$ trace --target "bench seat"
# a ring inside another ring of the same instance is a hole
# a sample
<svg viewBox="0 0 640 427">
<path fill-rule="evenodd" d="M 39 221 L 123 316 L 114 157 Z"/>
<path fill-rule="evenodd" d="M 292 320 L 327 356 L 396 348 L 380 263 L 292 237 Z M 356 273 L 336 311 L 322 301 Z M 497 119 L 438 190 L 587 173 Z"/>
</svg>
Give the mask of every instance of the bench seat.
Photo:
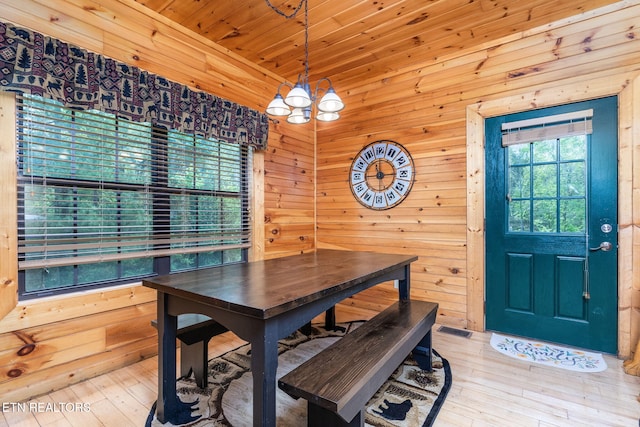
<svg viewBox="0 0 640 427">
<path fill-rule="evenodd" d="M 282 377 L 277 383 L 280 388 L 294 398 L 303 398 L 308 401 L 308 426 L 361 426 L 364 422 L 364 407 L 370 399 L 413 350 L 416 360 L 422 369 L 431 370 L 431 330 L 436 318 L 438 303 L 411 300 L 397 302 L 301 365 Z"/>
</svg>

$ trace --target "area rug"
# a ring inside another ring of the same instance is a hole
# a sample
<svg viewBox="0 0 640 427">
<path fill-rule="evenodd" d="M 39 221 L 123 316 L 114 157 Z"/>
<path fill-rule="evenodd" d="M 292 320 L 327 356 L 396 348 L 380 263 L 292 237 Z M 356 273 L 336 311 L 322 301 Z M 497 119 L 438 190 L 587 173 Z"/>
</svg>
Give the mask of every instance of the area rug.
<svg viewBox="0 0 640 427">
<path fill-rule="evenodd" d="M 583 372 L 598 372 L 606 370 L 607 366 L 601 354 L 588 352 L 546 343 L 536 341 L 524 340 L 512 337 L 505 336 L 493 333 L 490 342 L 492 347 L 501 353 L 517 359 L 569 370 Z"/>
<path fill-rule="evenodd" d="M 367 405 L 365 425 L 375 427 L 427 427 L 432 425 L 446 397 L 452 382 L 451 370 L 448 361 L 434 351 L 432 364 L 434 369 L 430 372 L 421 370 L 409 355 L 404 362 L 385 383 Z M 193 377 L 177 379 L 177 392 L 181 402 L 194 402 L 192 416 L 195 420 L 181 425 L 197 427 L 210 426 L 227 426 L 240 427 L 252 425 L 252 378 L 250 370 L 250 346 L 248 344 L 209 361 L 207 389 L 198 388 Z M 363 323 L 358 321 L 338 325 L 335 331 L 328 331 L 314 324 L 310 335 L 297 332 L 279 342 L 278 378 L 285 374 Z M 278 426 L 306 426 L 307 406 L 304 399 L 295 400 L 277 388 L 276 407 Z M 155 418 L 155 403 L 147 420 L 146 427 L 169 426 L 173 424 L 162 424 Z"/>
</svg>

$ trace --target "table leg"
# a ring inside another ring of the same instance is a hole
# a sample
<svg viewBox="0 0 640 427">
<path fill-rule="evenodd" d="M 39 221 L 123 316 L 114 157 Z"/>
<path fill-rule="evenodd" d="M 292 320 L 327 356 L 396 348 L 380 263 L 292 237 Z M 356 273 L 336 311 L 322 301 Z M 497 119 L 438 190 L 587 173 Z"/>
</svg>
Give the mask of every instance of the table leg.
<svg viewBox="0 0 640 427">
<path fill-rule="evenodd" d="M 405 278 L 399 280 L 398 288 L 399 296 L 399 300 L 408 300 L 410 297 L 410 268 L 411 268 L 410 264 L 404 267 L 405 273 Z"/>
<path fill-rule="evenodd" d="M 175 346 L 177 325 L 177 317 L 168 315 L 165 305 L 166 297 L 164 294 L 159 292 L 157 299 L 157 311 L 158 319 L 157 323 L 158 337 L 158 398 L 156 411 L 158 420 L 162 423 L 168 421 L 167 415 L 175 412 L 177 404 L 176 388 L 174 375 L 171 375 L 171 365 L 175 370 L 176 362 L 176 350 Z"/>
<path fill-rule="evenodd" d="M 183 424 L 197 420 L 199 417 L 191 417 L 192 408 L 196 402 L 186 403 L 181 402 L 177 396 L 176 391 L 176 342 L 177 316 L 168 315 L 167 306 L 167 297 L 164 293 L 158 292 L 157 307 L 158 323 L 157 321 L 158 339 L 158 397 L 156 409 L 157 419 L 162 423 L 170 422 L 176 425 Z"/>
<path fill-rule="evenodd" d="M 265 427 L 276 427 L 276 375 L 278 360 L 278 340 L 275 328 L 272 329 L 267 327 L 262 335 L 258 334 L 256 339 L 251 343 L 251 367 L 253 379 L 253 423 L 254 427 L 262 426 Z"/>
</svg>

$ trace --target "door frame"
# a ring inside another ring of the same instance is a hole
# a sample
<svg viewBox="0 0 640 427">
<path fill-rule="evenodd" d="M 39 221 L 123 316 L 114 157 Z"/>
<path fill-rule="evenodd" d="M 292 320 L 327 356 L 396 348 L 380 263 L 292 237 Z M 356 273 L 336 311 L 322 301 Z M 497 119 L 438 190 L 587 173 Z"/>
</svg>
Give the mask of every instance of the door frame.
<svg viewBox="0 0 640 427">
<path fill-rule="evenodd" d="M 618 357 L 627 358 L 631 356 L 633 339 L 637 340 L 639 331 L 633 326 L 634 316 L 632 304 L 634 291 L 634 277 L 640 276 L 640 265 L 634 273 L 634 262 L 633 247 L 640 247 L 640 234 L 636 231 L 634 240 L 634 225 L 639 226 L 640 218 L 633 218 L 634 190 L 633 172 L 634 162 L 634 147 L 640 147 L 640 124 L 634 124 L 633 114 L 640 111 L 640 73 L 627 73 L 558 87 L 542 89 L 468 105 L 466 109 L 467 129 L 467 279 L 467 328 L 476 331 L 485 331 L 485 173 L 484 118 L 509 114 L 517 112 L 577 102 L 607 96 L 618 96 L 618 246 Z M 640 158 L 635 161 L 635 168 L 640 172 Z M 640 179 L 636 184 L 635 191 L 640 191 Z"/>
</svg>

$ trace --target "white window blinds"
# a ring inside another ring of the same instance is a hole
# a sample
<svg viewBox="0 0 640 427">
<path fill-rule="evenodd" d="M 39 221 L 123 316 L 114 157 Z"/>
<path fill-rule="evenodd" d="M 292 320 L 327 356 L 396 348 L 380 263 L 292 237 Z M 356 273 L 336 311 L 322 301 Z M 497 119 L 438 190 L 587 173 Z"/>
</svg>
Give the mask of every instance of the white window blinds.
<svg viewBox="0 0 640 427">
<path fill-rule="evenodd" d="M 249 199 L 249 178 L 251 150 L 245 146 L 202 139 L 193 136 L 156 128 L 147 123 L 134 123 L 103 112 L 70 110 L 51 100 L 27 95 L 18 97 L 17 133 L 18 149 L 18 218 L 20 269 L 44 268 L 147 257 L 152 257 L 249 247 L 250 238 Z"/>
<path fill-rule="evenodd" d="M 511 145 L 528 143 L 536 141 L 542 141 L 564 137 L 592 134 L 592 123 L 593 109 L 580 111 L 512 122 L 502 124 L 502 146 L 506 147 Z"/>
</svg>

